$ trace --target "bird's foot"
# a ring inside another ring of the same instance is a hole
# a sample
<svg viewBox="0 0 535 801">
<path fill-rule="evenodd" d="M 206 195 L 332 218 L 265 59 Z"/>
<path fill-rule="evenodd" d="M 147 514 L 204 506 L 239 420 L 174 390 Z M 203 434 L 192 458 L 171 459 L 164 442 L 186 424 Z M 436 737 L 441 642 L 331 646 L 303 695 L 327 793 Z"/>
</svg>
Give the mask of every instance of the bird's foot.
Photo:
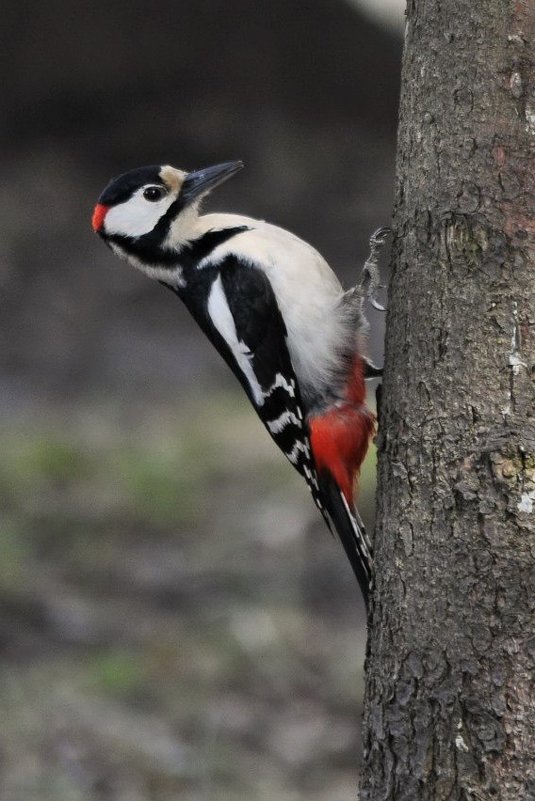
<svg viewBox="0 0 535 801">
<path fill-rule="evenodd" d="M 361 289 L 364 290 L 369 301 L 373 307 L 381 311 L 386 311 L 385 307 L 377 301 L 376 296 L 377 290 L 385 288 L 380 282 L 380 275 L 378 263 L 381 251 L 388 236 L 392 233 L 392 229 L 387 227 L 381 227 L 375 231 L 370 238 L 370 252 L 362 270 L 362 276 L 360 284 Z"/>
</svg>

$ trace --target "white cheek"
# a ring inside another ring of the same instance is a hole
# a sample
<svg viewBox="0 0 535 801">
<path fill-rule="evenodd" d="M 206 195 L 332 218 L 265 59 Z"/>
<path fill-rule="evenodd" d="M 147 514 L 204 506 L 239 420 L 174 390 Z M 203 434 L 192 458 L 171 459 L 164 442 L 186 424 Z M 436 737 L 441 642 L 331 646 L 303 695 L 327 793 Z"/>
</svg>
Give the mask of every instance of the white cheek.
<svg viewBox="0 0 535 801">
<path fill-rule="evenodd" d="M 139 237 L 152 231 L 160 219 L 166 212 L 175 199 L 173 195 L 167 195 L 158 202 L 149 202 L 140 194 L 132 197 L 124 203 L 110 208 L 105 217 L 104 229 L 106 234 Z"/>
</svg>

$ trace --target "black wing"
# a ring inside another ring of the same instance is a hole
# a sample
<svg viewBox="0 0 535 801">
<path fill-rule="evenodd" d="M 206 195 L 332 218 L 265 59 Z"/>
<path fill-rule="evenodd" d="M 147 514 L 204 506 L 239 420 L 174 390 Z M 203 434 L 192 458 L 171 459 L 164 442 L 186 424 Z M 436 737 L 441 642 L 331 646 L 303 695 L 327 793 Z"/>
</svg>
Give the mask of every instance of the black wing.
<svg viewBox="0 0 535 801">
<path fill-rule="evenodd" d="M 260 419 L 277 445 L 305 479 L 312 490 L 317 494 L 318 488 L 316 473 L 311 454 L 308 430 L 298 384 L 287 346 L 285 324 L 269 280 L 260 269 L 230 257 L 221 264 L 219 272 L 223 292 L 234 322 L 237 340 L 243 346 L 243 354 L 251 371 L 250 375 L 245 374 L 232 353 L 233 369 L 242 383 Z"/>
<path fill-rule="evenodd" d="M 305 411 L 287 345 L 285 324 L 270 282 L 261 269 L 229 255 L 219 264 L 198 269 L 193 283 L 188 279 L 187 292 L 175 290 L 238 378 L 262 422 L 277 445 L 304 478 L 330 530 L 337 532 L 367 601 L 371 577 L 371 547 L 363 526 L 355 511 L 349 508 L 330 476 L 318 477 L 310 444 Z"/>
<path fill-rule="evenodd" d="M 178 287 L 161 282 L 181 298 L 196 321 L 238 378 L 262 422 L 275 442 L 306 481 L 318 502 L 318 481 L 311 454 L 308 429 L 298 385 L 286 342 L 286 328 L 270 282 L 261 269 L 230 255 L 217 264 L 209 264 L 188 272 L 187 287 Z"/>
<path fill-rule="evenodd" d="M 279 447 L 304 477 L 330 530 L 338 534 L 360 585 L 367 604 L 372 580 L 372 547 L 362 523 L 354 507 L 347 504 L 340 490 L 329 475 L 318 476 L 309 440 L 308 424 L 305 419 L 299 389 L 286 343 L 286 328 L 270 283 L 261 269 L 242 264 L 235 260 L 225 262 L 221 270 L 221 281 L 235 325 L 237 337 L 247 349 L 247 357 L 262 390 L 263 401 L 260 405 L 249 387 L 248 394 L 260 418 Z"/>
</svg>

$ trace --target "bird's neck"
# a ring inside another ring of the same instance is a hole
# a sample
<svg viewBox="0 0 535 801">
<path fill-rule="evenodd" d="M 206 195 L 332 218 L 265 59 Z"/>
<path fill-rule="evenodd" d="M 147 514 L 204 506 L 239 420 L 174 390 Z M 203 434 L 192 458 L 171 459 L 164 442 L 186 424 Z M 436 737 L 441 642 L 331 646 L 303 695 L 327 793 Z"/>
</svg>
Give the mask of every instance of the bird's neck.
<svg viewBox="0 0 535 801">
<path fill-rule="evenodd" d="M 214 213 L 199 215 L 197 207 L 193 207 L 185 210 L 172 222 L 163 244 L 165 248 L 179 252 L 193 245 L 207 234 L 245 226 L 250 227 L 257 223 L 250 218 L 236 214 L 222 213 Z"/>
<path fill-rule="evenodd" d="M 176 250 L 177 264 L 181 267 L 184 277 L 197 268 L 201 261 L 208 259 L 218 246 L 223 244 L 233 237 L 247 229 L 246 224 L 217 228 L 208 228 L 194 238 L 190 239 L 179 246 Z"/>
<path fill-rule="evenodd" d="M 115 236 L 109 237 L 109 244 L 116 254 L 150 277 L 177 287 L 184 287 L 191 272 L 195 270 L 200 261 L 207 258 L 217 247 L 247 228 L 247 219 L 236 215 L 219 214 L 199 215 L 196 208 L 181 213 L 178 218 L 171 223 L 166 234 L 162 238 L 162 232 L 157 229 L 135 240 L 129 237 Z"/>
</svg>

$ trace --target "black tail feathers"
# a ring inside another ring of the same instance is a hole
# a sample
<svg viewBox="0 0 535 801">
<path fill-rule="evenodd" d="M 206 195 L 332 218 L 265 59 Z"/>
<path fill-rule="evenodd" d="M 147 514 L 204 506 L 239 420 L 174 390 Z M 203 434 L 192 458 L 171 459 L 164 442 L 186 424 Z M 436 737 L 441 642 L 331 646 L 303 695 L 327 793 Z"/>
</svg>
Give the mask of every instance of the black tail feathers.
<svg viewBox="0 0 535 801">
<path fill-rule="evenodd" d="M 337 534 L 349 560 L 362 592 L 368 610 L 369 602 L 373 585 L 373 547 L 362 521 L 355 507 L 349 505 L 333 478 L 329 475 L 323 474 L 320 479 L 320 484 L 324 509 L 323 513 L 330 530 Z"/>
</svg>

